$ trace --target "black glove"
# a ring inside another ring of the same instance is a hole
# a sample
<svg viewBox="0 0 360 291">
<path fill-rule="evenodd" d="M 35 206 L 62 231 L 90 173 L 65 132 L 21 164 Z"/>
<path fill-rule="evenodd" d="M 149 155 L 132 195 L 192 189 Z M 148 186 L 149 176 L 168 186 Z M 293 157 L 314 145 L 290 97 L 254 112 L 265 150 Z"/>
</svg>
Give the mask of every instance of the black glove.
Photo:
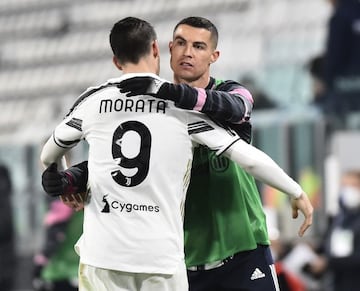
<svg viewBox="0 0 360 291">
<path fill-rule="evenodd" d="M 65 194 L 72 188 L 69 180 L 69 176 L 68 176 L 63 172 L 59 172 L 57 169 L 57 163 L 53 163 L 43 172 L 42 177 L 42 184 L 44 191 L 48 194 L 53 197 Z"/>
<path fill-rule="evenodd" d="M 251 143 L 252 137 L 252 126 L 250 122 L 242 122 L 244 123 L 236 124 L 232 124 L 228 123 L 228 126 L 236 132 L 241 138 L 242 139 L 248 143 Z"/>
<path fill-rule="evenodd" d="M 171 84 L 153 77 L 145 76 L 143 77 L 137 77 L 129 78 L 124 80 L 119 83 L 118 87 L 121 93 L 128 93 L 125 95 L 129 97 L 139 95 L 150 95 L 159 98 L 164 99 L 168 99 L 168 86 Z"/>
</svg>

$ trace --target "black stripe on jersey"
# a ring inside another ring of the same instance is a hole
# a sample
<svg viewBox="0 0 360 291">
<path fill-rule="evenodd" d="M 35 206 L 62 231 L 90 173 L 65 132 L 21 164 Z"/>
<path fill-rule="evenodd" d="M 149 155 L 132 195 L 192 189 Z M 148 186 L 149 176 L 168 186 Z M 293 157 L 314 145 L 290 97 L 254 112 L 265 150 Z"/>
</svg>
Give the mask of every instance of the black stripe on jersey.
<svg viewBox="0 0 360 291">
<path fill-rule="evenodd" d="M 95 87 L 86 91 L 80 95 L 76 101 L 67 114 L 66 117 L 70 115 L 75 108 L 84 100 L 91 95 L 105 88 L 116 86 L 118 86 L 120 82 L 115 82 L 117 83 L 106 83 L 97 87 Z"/>
<path fill-rule="evenodd" d="M 231 143 L 226 147 L 224 148 L 220 151 L 216 152 L 217 157 L 218 156 L 222 154 L 236 142 L 241 139 L 240 137 L 238 138 Z"/>
<path fill-rule="evenodd" d="M 195 122 L 188 125 L 188 131 L 189 135 L 198 133 L 207 131 L 214 130 L 214 128 L 210 125 L 204 121 L 198 121 L 200 122 Z"/>
<path fill-rule="evenodd" d="M 76 129 L 80 131 L 82 131 L 82 120 L 77 118 L 73 118 L 65 124 L 67 124 L 67 125 Z"/>
<path fill-rule="evenodd" d="M 55 139 L 55 136 L 53 136 L 53 139 L 56 144 L 57 145 L 62 148 L 70 148 L 78 143 L 81 140 L 67 141 L 62 140 L 58 139 Z"/>
</svg>

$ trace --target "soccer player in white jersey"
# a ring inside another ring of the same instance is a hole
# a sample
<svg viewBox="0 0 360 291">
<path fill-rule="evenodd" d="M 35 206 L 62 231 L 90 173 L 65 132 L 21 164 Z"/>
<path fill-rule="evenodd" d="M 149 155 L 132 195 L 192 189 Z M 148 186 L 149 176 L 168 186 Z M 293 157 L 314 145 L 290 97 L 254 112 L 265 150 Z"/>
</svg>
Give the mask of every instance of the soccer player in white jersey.
<svg viewBox="0 0 360 291">
<path fill-rule="evenodd" d="M 272 185 L 295 197 L 299 197 L 296 207 L 305 213 L 312 213 L 312 207 L 299 185 L 284 173 L 270 158 L 242 140 L 231 130 L 220 127 L 199 113 L 177 109 L 172 101 L 159 100 L 147 95 L 142 95 L 131 97 L 120 92 L 118 87 L 121 81 L 136 76 L 151 76 L 156 78 L 153 88 L 154 92 L 166 81 L 156 77 L 159 72 L 159 50 L 154 30 L 150 24 L 137 18 L 129 17 L 115 23 L 110 34 L 110 43 L 114 54 L 113 61 L 116 67 L 124 72 L 124 76 L 112 79 L 100 86 L 90 88 L 81 95 L 66 117 L 56 128 L 52 136 L 45 145 L 41 154 L 43 165 L 48 166 L 54 162 L 59 163 L 64 153 L 77 144 L 83 138 L 89 143 L 88 176 L 91 193 L 90 202 L 85 206 L 83 234 L 75 246 L 80 257 L 79 278 L 79 290 L 150 290 L 186 291 L 188 287 L 184 255 L 182 216 L 186 190 L 189 182 L 193 144 L 203 144 L 220 154 L 224 153 L 257 177 L 261 171 L 262 180 L 266 182 L 273 181 L 272 176 L 280 177 Z M 311 225 L 311 214 L 304 223 L 305 229 Z M 257 166 L 261 159 L 262 169 Z"/>
</svg>

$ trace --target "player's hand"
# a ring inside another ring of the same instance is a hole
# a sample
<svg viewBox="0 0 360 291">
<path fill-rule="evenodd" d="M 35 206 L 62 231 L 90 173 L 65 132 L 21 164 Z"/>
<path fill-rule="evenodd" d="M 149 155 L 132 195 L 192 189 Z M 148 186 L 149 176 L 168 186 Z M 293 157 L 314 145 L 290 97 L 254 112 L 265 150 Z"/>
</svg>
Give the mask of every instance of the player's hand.
<svg viewBox="0 0 360 291">
<path fill-rule="evenodd" d="M 293 218 L 297 218 L 299 210 L 303 213 L 304 217 L 304 221 L 300 228 L 298 233 L 300 237 L 304 235 L 305 231 L 312 225 L 313 217 L 313 207 L 306 193 L 302 193 L 300 197 L 298 198 L 291 198 L 292 216 Z"/>
<path fill-rule="evenodd" d="M 250 122 L 244 122 L 237 124 L 227 123 L 227 125 L 239 135 L 241 139 L 242 139 L 248 143 L 250 144 L 252 139 L 252 126 Z"/>
<path fill-rule="evenodd" d="M 43 172 L 42 177 L 42 185 L 45 192 L 49 195 L 53 197 L 58 196 L 65 193 L 68 187 L 69 187 L 69 183 L 68 178 L 64 172 L 59 172 L 57 169 L 57 163 L 53 163 Z"/>
<path fill-rule="evenodd" d="M 124 80 L 119 83 L 118 87 L 121 93 L 127 93 L 126 96 L 131 97 L 129 96 L 144 95 L 149 95 L 163 99 L 165 99 L 167 94 L 162 94 L 160 89 L 163 85 L 168 83 L 153 77 L 147 76 L 142 77 L 137 77 L 129 78 Z"/>
<path fill-rule="evenodd" d="M 80 193 L 63 195 L 60 196 L 61 201 L 66 205 L 76 211 L 79 211 L 83 209 L 87 200 L 88 195 L 87 194 L 86 192 L 82 192 L 84 193 Z"/>
</svg>

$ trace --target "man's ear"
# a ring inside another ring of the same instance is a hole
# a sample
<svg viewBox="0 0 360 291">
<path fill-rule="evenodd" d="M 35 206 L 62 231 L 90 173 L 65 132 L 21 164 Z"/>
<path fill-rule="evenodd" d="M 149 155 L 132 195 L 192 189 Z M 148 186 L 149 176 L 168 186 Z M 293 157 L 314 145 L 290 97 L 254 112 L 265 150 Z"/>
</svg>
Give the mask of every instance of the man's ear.
<svg viewBox="0 0 360 291">
<path fill-rule="evenodd" d="M 210 64 L 216 62 L 220 55 L 220 52 L 218 50 L 214 50 L 212 54 L 211 55 L 211 60 Z"/>
<path fill-rule="evenodd" d="M 115 66 L 120 70 L 122 70 L 122 66 L 121 65 L 116 57 L 117 56 L 113 56 L 112 60 Z"/>
<path fill-rule="evenodd" d="M 154 57 L 156 58 L 160 56 L 160 52 L 159 45 L 157 40 L 154 40 L 152 44 L 153 54 Z"/>
<path fill-rule="evenodd" d="M 169 53 L 171 54 L 172 49 L 173 45 L 173 41 L 170 41 L 168 46 L 169 48 Z"/>
</svg>

